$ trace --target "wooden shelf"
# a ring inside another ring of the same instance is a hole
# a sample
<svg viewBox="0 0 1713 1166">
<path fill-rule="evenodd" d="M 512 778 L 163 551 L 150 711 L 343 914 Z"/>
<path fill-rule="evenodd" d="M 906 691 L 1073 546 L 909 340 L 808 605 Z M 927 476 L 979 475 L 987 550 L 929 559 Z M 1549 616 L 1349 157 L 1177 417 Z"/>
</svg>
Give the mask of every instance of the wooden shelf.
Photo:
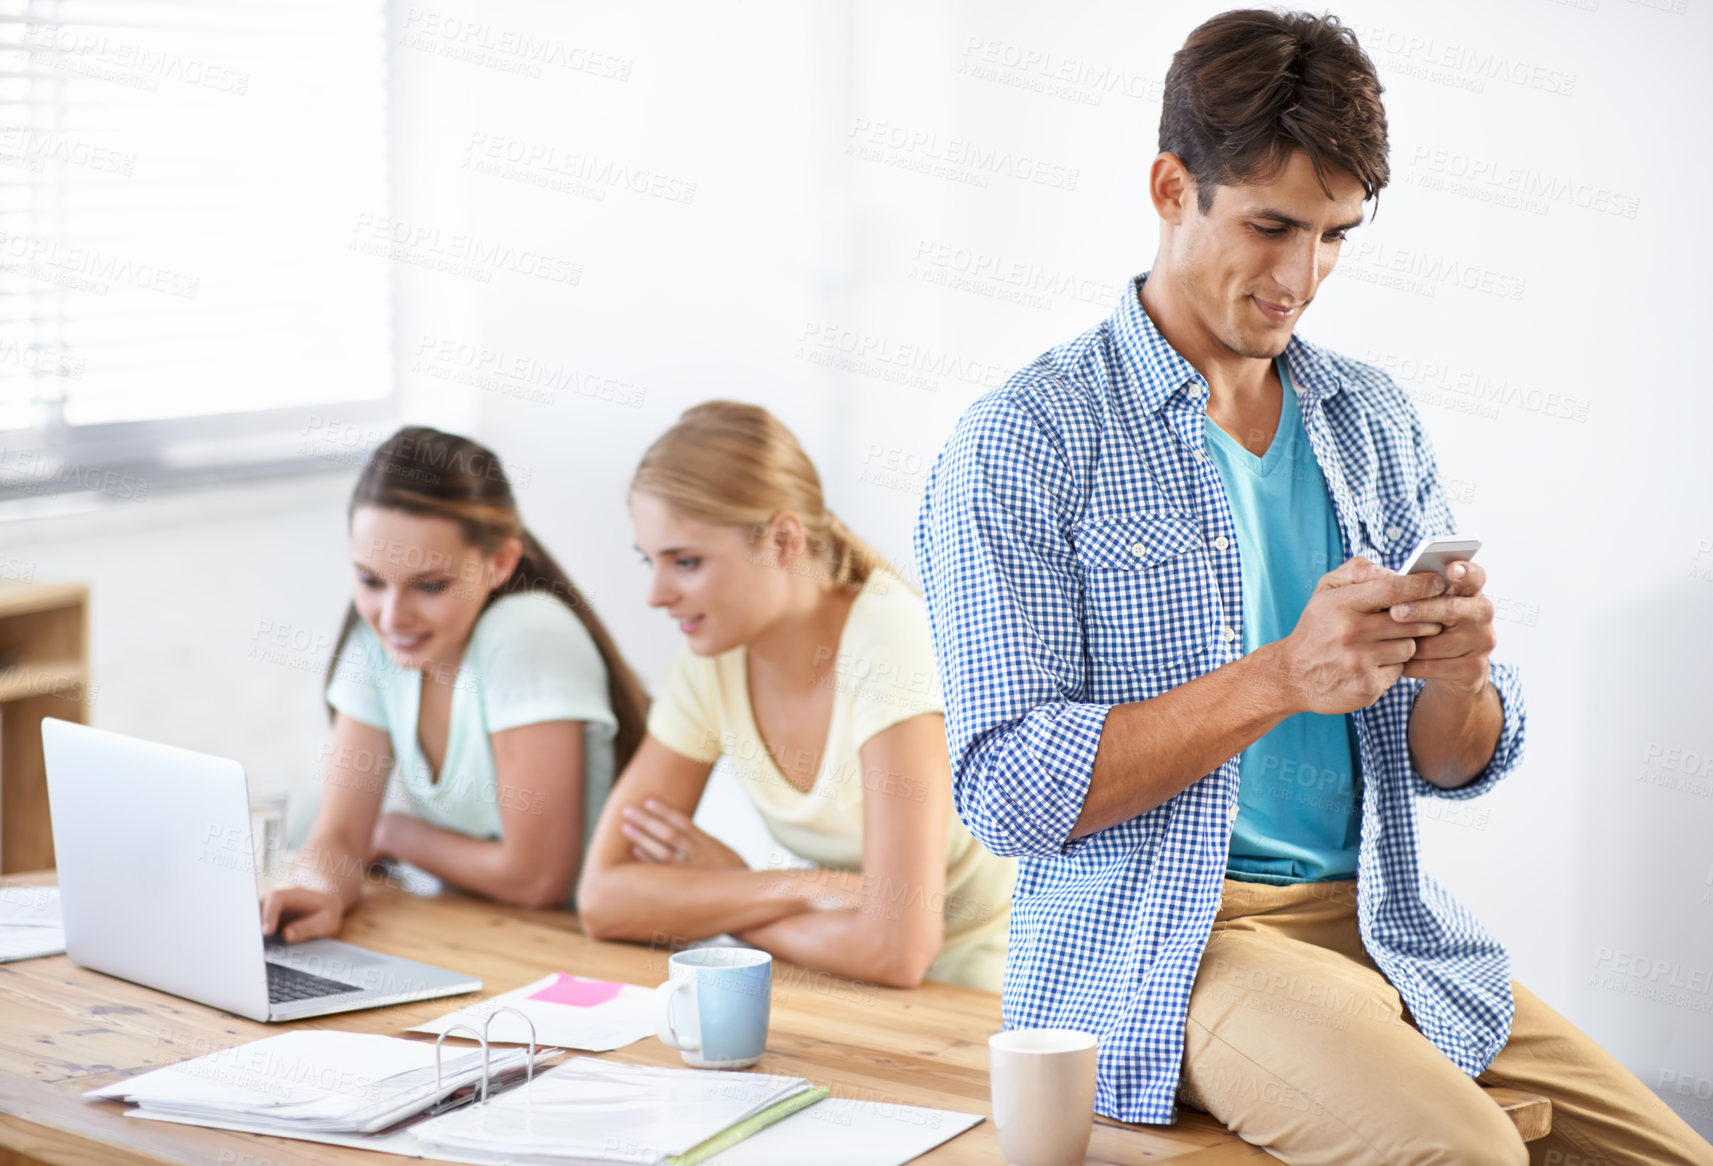
<svg viewBox="0 0 1713 1166">
<path fill-rule="evenodd" d="M 28 584 L 12 582 L 0 582 L 0 619 L 42 611 L 79 606 L 87 603 L 88 587 L 80 584 Z"/>
<path fill-rule="evenodd" d="M 0 582 L 0 874 L 51 867 L 54 861 L 51 824 L 39 722 L 47 715 L 87 724 L 91 682 L 88 661 L 88 587 L 79 584 L 57 583 L 25 584 Z"/>
<path fill-rule="evenodd" d="M 0 703 L 40 696 L 66 695 L 83 689 L 88 681 L 88 667 L 83 661 L 70 658 L 62 658 L 35 664 L 24 661 L 8 662 L 0 658 Z"/>
</svg>

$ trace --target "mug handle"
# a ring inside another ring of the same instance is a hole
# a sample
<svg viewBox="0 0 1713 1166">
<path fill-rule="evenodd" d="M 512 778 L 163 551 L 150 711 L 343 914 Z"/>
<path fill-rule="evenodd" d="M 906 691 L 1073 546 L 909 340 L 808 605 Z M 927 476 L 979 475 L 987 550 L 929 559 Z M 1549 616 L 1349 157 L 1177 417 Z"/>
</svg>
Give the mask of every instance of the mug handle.
<svg viewBox="0 0 1713 1166">
<path fill-rule="evenodd" d="M 657 1022 L 657 1035 L 662 1042 L 675 1049 L 690 1052 L 698 1052 L 701 1048 L 699 1023 L 696 1027 L 696 1039 L 686 1039 L 680 1036 L 674 1021 L 674 1006 L 681 991 L 688 990 L 693 1011 L 695 982 L 691 980 L 667 981 L 656 988 L 656 995 L 659 1006 Z"/>
</svg>

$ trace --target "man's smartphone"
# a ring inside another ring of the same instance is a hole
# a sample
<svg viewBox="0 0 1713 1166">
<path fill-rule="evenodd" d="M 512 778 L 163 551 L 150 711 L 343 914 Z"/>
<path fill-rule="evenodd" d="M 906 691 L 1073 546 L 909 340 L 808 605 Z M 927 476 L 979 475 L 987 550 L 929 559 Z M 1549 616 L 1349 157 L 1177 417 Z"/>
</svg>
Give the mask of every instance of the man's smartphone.
<svg viewBox="0 0 1713 1166">
<path fill-rule="evenodd" d="M 1482 544 L 1481 540 L 1464 536 L 1433 536 L 1423 540 L 1409 558 L 1401 573 L 1405 575 L 1428 572 L 1437 573 L 1450 584 L 1446 571 L 1451 563 L 1472 560 Z"/>
</svg>

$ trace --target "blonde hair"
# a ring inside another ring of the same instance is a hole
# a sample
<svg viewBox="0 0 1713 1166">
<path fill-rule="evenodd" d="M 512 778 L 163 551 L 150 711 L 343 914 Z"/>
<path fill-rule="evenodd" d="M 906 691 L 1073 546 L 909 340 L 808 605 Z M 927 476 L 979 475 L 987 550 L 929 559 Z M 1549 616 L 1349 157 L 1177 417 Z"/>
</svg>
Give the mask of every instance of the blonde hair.
<svg viewBox="0 0 1713 1166">
<path fill-rule="evenodd" d="M 803 521 L 810 559 L 825 568 L 829 582 L 852 587 L 864 585 L 876 569 L 888 569 L 884 558 L 826 507 L 818 474 L 794 435 L 764 407 L 730 400 L 712 400 L 692 407 L 646 451 L 632 479 L 631 490 L 656 497 L 692 519 L 723 525 L 750 527 L 759 538 L 780 512 L 790 510 Z"/>
</svg>

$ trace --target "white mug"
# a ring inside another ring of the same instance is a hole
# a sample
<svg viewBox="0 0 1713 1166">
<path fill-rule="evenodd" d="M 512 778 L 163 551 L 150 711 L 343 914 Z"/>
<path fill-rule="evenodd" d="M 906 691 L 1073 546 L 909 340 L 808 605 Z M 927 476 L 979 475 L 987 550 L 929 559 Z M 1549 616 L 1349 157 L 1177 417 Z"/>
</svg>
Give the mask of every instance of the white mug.
<svg viewBox="0 0 1713 1166">
<path fill-rule="evenodd" d="M 1004 1031 L 989 1037 L 991 1094 L 995 1126 L 1006 1162 L 1012 1166 L 1070 1166 L 1083 1163 L 1092 1132 L 1098 1044 L 1094 1035 L 1075 1030 L 1037 1028 Z"/>
</svg>

